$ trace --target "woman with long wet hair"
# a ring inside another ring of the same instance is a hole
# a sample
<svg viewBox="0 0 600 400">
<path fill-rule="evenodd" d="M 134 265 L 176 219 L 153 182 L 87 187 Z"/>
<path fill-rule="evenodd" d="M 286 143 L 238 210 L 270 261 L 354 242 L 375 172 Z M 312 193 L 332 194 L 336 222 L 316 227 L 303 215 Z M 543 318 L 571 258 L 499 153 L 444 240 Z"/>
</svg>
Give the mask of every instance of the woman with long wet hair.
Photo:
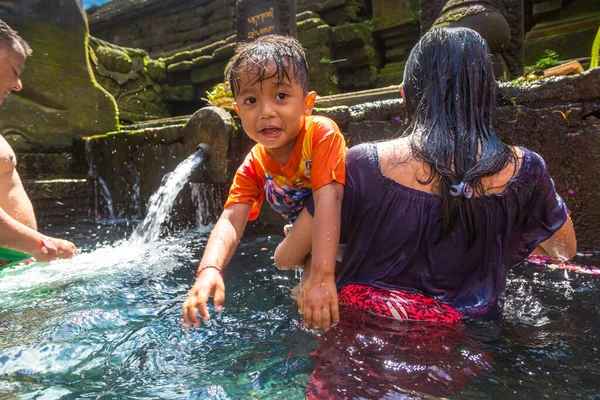
<svg viewBox="0 0 600 400">
<path fill-rule="evenodd" d="M 340 305 L 350 305 L 378 314 L 399 319 L 456 320 L 457 315 L 488 319 L 498 317 L 502 311 L 502 300 L 508 269 L 534 252 L 557 258 L 570 259 L 576 252 L 575 233 L 563 199 L 557 194 L 544 161 L 539 155 L 523 147 L 509 147 L 495 136 L 493 119 L 497 90 L 488 46 L 478 33 L 466 28 L 438 28 L 425 33 L 408 58 L 400 91 L 404 99 L 410 123 L 405 135 L 393 140 L 355 146 L 347 153 L 347 175 L 342 215 L 341 242 L 347 244 L 342 261 L 335 272 Z M 305 211 L 274 256 L 281 269 L 301 265 L 310 250 L 310 228 L 313 218 Z M 305 322 L 312 326 L 328 327 L 334 320 L 312 319 Z"/>
</svg>

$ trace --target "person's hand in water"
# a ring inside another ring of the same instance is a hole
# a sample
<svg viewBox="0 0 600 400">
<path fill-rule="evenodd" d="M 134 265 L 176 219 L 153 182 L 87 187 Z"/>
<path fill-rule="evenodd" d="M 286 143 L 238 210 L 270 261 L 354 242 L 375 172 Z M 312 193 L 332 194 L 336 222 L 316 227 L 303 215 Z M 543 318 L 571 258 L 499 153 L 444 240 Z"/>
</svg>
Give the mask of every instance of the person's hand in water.
<svg viewBox="0 0 600 400">
<path fill-rule="evenodd" d="M 308 278 L 301 288 L 298 303 L 298 309 L 303 318 L 304 322 L 310 327 L 317 328 L 329 328 L 330 326 L 339 322 L 339 312 L 337 296 L 337 291 L 334 276 L 317 276 L 313 273 Z"/>
<path fill-rule="evenodd" d="M 71 242 L 66 240 L 44 236 L 41 240 L 39 251 L 32 254 L 37 261 L 48 262 L 57 259 L 66 259 L 71 258 L 78 254 L 78 248 Z"/>
<path fill-rule="evenodd" d="M 225 287 L 223 279 L 221 275 L 221 270 L 212 267 L 203 269 L 198 276 L 195 283 L 190 290 L 182 308 L 182 316 L 185 327 L 187 328 L 200 326 L 200 321 L 197 314 L 198 312 L 204 321 L 208 321 L 210 318 L 207 307 L 209 297 L 212 296 L 215 310 L 218 312 L 222 311 L 225 298 Z"/>
</svg>

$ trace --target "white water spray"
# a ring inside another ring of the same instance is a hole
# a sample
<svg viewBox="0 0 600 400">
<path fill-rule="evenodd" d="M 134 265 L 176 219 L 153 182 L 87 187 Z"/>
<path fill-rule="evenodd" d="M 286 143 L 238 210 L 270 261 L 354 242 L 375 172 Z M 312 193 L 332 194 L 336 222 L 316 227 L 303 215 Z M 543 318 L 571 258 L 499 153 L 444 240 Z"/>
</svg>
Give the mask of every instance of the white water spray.
<svg viewBox="0 0 600 400">
<path fill-rule="evenodd" d="M 178 194 L 188 181 L 189 177 L 196 168 L 203 161 L 203 155 L 202 151 L 197 151 L 178 165 L 174 171 L 164 176 L 160 187 L 150 198 L 146 216 L 133 233 L 129 240 L 130 245 L 135 246 L 140 246 L 146 243 L 153 242 L 159 238 L 161 224 L 166 221 L 176 199 Z"/>
</svg>

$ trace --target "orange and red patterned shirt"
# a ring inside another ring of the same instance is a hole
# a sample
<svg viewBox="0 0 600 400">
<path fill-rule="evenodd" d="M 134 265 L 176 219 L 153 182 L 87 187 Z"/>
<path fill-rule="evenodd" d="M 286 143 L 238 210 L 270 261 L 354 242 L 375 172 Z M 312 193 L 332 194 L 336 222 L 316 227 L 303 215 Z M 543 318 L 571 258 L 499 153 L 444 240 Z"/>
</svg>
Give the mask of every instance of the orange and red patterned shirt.
<svg viewBox="0 0 600 400">
<path fill-rule="evenodd" d="M 345 183 L 345 164 L 346 142 L 335 122 L 324 116 L 310 116 L 306 118 L 304 129 L 299 133 L 290 158 L 285 166 L 272 159 L 261 144 L 255 144 L 236 173 L 224 208 L 236 203 L 253 205 L 248 220 L 255 220 L 265 197 L 273 209 L 283 215 L 292 224 L 304 206 L 305 200 L 311 196 L 313 192 L 332 182 Z"/>
</svg>

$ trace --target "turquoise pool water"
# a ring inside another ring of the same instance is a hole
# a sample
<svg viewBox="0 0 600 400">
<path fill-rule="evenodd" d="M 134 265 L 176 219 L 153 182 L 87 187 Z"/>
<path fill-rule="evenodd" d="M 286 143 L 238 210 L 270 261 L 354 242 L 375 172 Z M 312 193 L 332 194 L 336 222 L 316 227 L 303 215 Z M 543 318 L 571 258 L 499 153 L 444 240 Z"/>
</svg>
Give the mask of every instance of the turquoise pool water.
<svg viewBox="0 0 600 400">
<path fill-rule="evenodd" d="M 182 232 L 145 247 L 132 246 L 124 240 L 132 231 L 126 224 L 111 226 L 79 223 L 75 226 L 52 227 L 53 234 L 70 237 L 84 252 L 74 260 L 54 262 L 43 266 L 18 268 L 0 273 L 0 399 L 302 399 L 307 387 L 325 389 L 336 398 L 363 398 L 542 399 L 599 398 L 600 284 L 599 278 L 532 266 L 520 266 L 511 274 L 507 292 L 505 318 L 498 322 L 470 322 L 460 329 L 445 331 L 421 324 L 390 324 L 378 319 L 345 312 L 341 325 L 325 334 L 304 329 L 288 292 L 298 282 L 293 273 L 283 273 L 272 267 L 272 254 L 281 237 L 247 237 L 241 245 L 225 274 L 227 285 L 226 309 L 202 328 L 185 331 L 180 322 L 180 308 L 190 286 L 207 234 L 195 231 Z M 581 261 L 598 263 L 598 258 L 587 257 Z"/>
</svg>

